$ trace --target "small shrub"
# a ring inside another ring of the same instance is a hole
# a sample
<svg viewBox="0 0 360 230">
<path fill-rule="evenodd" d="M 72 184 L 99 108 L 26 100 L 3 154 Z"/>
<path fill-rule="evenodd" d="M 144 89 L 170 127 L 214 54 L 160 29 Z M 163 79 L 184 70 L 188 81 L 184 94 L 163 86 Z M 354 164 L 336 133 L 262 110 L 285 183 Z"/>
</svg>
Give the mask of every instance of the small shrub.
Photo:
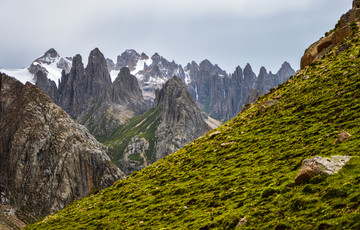
<svg viewBox="0 0 360 230">
<path fill-rule="evenodd" d="M 276 193 L 277 191 L 276 189 L 269 187 L 264 190 L 263 191 L 261 195 L 262 198 L 267 198 L 272 195 Z"/>
<path fill-rule="evenodd" d="M 342 197 L 347 197 L 348 195 L 347 190 L 346 190 L 342 188 L 330 188 L 326 189 L 325 193 L 322 197 L 322 199 L 326 199 Z"/>
<path fill-rule="evenodd" d="M 295 197 L 290 200 L 290 207 L 293 211 L 297 211 L 305 209 L 308 203 L 307 201 L 302 198 Z"/>
<path fill-rule="evenodd" d="M 303 193 L 310 193 L 311 194 L 316 192 L 315 189 L 310 185 L 308 184 L 304 186 L 302 190 Z"/>
</svg>

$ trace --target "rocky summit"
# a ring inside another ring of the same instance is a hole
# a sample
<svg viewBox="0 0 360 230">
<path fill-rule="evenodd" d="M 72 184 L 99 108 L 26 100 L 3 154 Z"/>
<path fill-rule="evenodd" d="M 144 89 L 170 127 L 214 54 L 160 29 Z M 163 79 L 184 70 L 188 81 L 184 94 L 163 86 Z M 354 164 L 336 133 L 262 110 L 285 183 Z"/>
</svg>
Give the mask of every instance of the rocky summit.
<svg viewBox="0 0 360 230">
<path fill-rule="evenodd" d="M 85 228 L 100 229 L 112 229 L 121 228 L 128 229 L 209 229 L 360 229 L 360 125 L 360 31 L 356 20 L 347 39 L 329 49 L 323 57 L 316 60 L 298 72 L 286 82 L 278 86 L 252 103 L 233 119 L 184 147 L 175 153 L 168 156 L 91 197 L 79 201 L 35 224 L 26 229 L 80 229 Z M 301 179 L 296 179 L 301 171 L 311 176 Z M 324 173 L 318 173 L 322 167 L 326 167 Z M 359 6 L 358 1 L 354 1 L 354 5 Z"/>
<path fill-rule="evenodd" d="M 112 163 L 106 153 L 106 148 L 95 139 L 84 126 L 78 124 L 65 113 L 61 108 L 54 104 L 51 100 L 42 90 L 30 83 L 25 85 L 1 73 L 0 78 L 0 101 L 1 105 L 0 116 L 0 210 L 6 210 L 9 218 L 16 217 L 27 224 L 63 208 L 74 201 L 110 186 L 116 181 L 124 177 L 123 173 Z"/>
<path fill-rule="evenodd" d="M 129 119 L 146 111 L 146 105 L 137 81 L 135 77 L 131 75 L 128 69 L 122 68 L 117 77 L 113 83 L 108 71 L 106 59 L 99 49 L 95 49 L 89 54 L 88 64 L 85 69 L 80 55 L 74 56 L 72 66 L 69 74 L 63 73 L 59 87 L 59 99 L 54 101 L 80 123 L 85 125 L 92 133 L 98 136 L 106 135 L 112 132 L 120 124 L 126 123 Z"/>
<path fill-rule="evenodd" d="M 199 137 L 211 129 L 217 127 L 220 123 L 205 115 L 198 107 L 187 90 L 183 81 L 177 77 L 174 77 L 165 83 L 162 89 L 156 92 L 156 98 L 153 107 L 144 114 L 134 118 L 129 123 L 120 126 L 116 132 L 112 135 L 107 137 L 101 138 L 110 149 L 110 155 L 114 162 L 127 174 L 137 171 L 176 151 L 188 143 Z"/>
<path fill-rule="evenodd" d="M 161 89 L 162 85 L 173 76 L 176 76 L 186 83 L 187 88 L 195 101 L 205 113 L 219 120 L 228 120 L 234 117 L 241 109 L 245 105 L 245 101 L 252 89 L 258 90 L 261 96 L 272 88 L 284 82 L 291 76 L 295 74 L 289 63 L 285 62 L 276 74 L 268 73 L 264 67 L 260 71 L 259 75 L 255 75 L 249 63 L 243 70 L 239 65 L 233 73 L 229 74 L 217 65 L 212 64 L 209 60 L 204 60 L 198 65 L 194 60 L 183 67 L 173 61 L 171 62 L 157 53 L 149 58 L 145 53 L 140 54 L 133 50 L 127 50 L 118 57 L 116 66 L 115 67 L 109 59 L 108 69 L 113 73 L 117 73 L 118 69 L 124 67 L 128 67 L 132 74 L 136 76 L 138 80 L 148 107 L 154 102 L 156 89 Z"/>
</svg>

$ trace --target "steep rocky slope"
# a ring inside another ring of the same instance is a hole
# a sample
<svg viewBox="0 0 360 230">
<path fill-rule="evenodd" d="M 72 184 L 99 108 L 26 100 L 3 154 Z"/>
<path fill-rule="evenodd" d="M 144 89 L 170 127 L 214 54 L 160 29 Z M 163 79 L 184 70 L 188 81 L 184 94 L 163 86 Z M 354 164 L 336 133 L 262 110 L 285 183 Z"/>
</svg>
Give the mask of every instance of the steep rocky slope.
<svg viewBox="0 0 360 230">
<path fill-rule="evenodd" d="M 119 127 L 117 131 L 112 135 L 107 137 L 101 138 L 106 145 L 110 146 L 110 155 L 114 162 L 127 174 L 139 170 L 176 151 L 188 143 L 199 137 L 211 129 L 218 126 L 219 122 L 211 122 L 212 119 L 203 114 L 196 104 L 187 90 L 185 84 L 178 77 L 174 77 L 166 82 L 164 86 L 157 94 L 154 105 L 151 109 L 142 115 L 131 120 L 129 123 Z"/>
<path fill-rule="evenodd" d="M 29 223 L 63 208 L 67 205 L 96 191 L 110 186 L 116 181 L 124 177 L 123 173 L 112 163 L 106 153 L 106 149 L 82 126 L 73 121 L 65 112 L 52 102 L 50 98 L 42 91 L 31 83 L 23 84 L 1 73 L 0 78 L 0 101 L 1 105 L 0 116 L 0 202 L 1 208 L 6 208 L 11 215 L 15 215 L 23 221 Z"/>
<path fill-rule="evenodd" d="M 13 70 L 0 70 L 20 80 L 24 83 L 28 81 L 36 85 L 49 95 L 52 100 L 80 123 L 86 126 L 94 135 L 105 135 L 111 133 L 117 125 L 125 123 L 131 118 L 141 114 L 146 111 L 146 105 L 137 81 L 126 69 L 118 69 L 116 76 L 111 77 L 107 65 L 111 66 L 111 61 L 106 59 L 99 49 L 95 48 L 89 55 L 87 67 L 84 66 L 81 55 L 77 55 L 72 58 L 63 58 L 53 49 L 48 50 L 44 55 L 36 59 L 27 69 Z"/>
<path fill-rule="evenodd" d="M 360 80 L 360 34 L 355 27 L 353 34 L 336 47 L 331 48 L 327 55 L 300 71 L 288 81 L 260 98 L 231 121 L 181 149 L 177 152 L 163 159 L 94 196 L 84 199 L 26 229 L 85 228 L 90 229 L 120 227 L 135 229 L 161 228 L 170 229 L 328 229 L 360 229 L 360 223 L 360 135 Z M 301 183 L 296 183 L 295 178 L 304 160 L 316 156 L 327 157 L 336 155 L 353 156 L 339 172 L 331 175 L 321 174 Z M 348 133 L 347 138 L 343 138 L 343 133 Z"/>
<path fill-rule="evenodd" d="M 156 53 L 150 58 L 144 53 L 140 54 L 133 50 L 127 50 L 118 57 L 116 66 L 110 59 L 108 67 L 112 75 L 116 74 L 121 67 L 128 67 L 133 75 L 137 77 L 144 96 L 148 106 L 152 105 L 155 98 L 155 90 L 161 88 L 163 84 L 173 76 L 177 76 L 184 81 L 193 98 L 201 108 L 204 111 L 209 115 L 219 120 L 228 120 L 234 117 L 241 110 L 248 95 L 252 89 L 256 89 L 262 94 L 266 93 L 272 88 L 284 82 L 291 76 L 295 74 L 289 63 L 285 62 L 276 74 L 268 73 L 264 67 L 261 70 L 258 77 L 252 70 L 249 64 L 243 69 L 238 66 L 233 74 L 228 74 L 217 65 L 213 65 L 209 60 L 205 60 L 198 64 L 193 61 L 184 67 L 178 64 L 173 61 L 171 62 Z"/>
<path fill-rule="evenodd" d="M 187 86 L 193 97 L 200 106 L 201 109 L 214 118 L 221 120 L 229 120 L 239 113 L 251 91 L 251 90 L 255 89 L 259 91 L 261 96 L 267 92 L 272 88 L 288 80 L 290 76 L 294 75 L 295 71 L 291 67 L 289 63 L 285 62 L 276 74 L 268 73 L 266 69 L 262 67 L 258 76 L 253 71 L 249 63 L 244 69 L 238 66 L 232 75 L 228 75 L 216 65 L 214 65 L 206 59 L 198 66 L 195 62 L 185 67 L 186 73 L 194 76 Z"/>
<path fill-rule="evenodd" d="M 85 69 L 80 55 L 74 56 L 72 66 L 69 74 L 63 73 L 59 87 L 59 99 L 54 101 L 81 124 L 83 124 L 94 134 L 98 136 L 107 135 L 114 131 L 117 125 L 125 123 L 131 118 L 141 114 L 146 111 L 146 105 L 137 81 L 135 77 L 131 75 L 127 68 L 122 68 L 113 83 L 108 71 L 106 59 L 97 47 L 90 53 L 87 66 Z"/>
</svg>

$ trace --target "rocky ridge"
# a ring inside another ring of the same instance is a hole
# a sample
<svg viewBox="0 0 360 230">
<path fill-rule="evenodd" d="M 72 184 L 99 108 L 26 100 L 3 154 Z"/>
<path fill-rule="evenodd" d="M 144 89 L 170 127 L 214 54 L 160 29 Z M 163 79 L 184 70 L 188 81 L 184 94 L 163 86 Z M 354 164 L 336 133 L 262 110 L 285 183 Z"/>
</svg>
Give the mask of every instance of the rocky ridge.
<svg viewBox="0 0 360 230">
<path fill-rule="evenodd" d="M 284 82 L 291 76 L 296 73 L 286 61 L 276 74 L 268 73 L 263 66 L 258 76 L 252 71 L 250 64 L 246 65 L 244 70 L 238 66 L 233 74 L 228 74 L 217 65 L 213 65 L 209 60 L 205 60 L 198 64 L 193 61 L 184 67 L 174 62 L 170 62 L 156 52 L 150 59 L 145 53 L 140 54 L 133 50 L 127 50 L 118 57 L 116 67 L 111 64 L 107 67 L 115 74 L 120 67 L 128 67 L 133 75 L 137 77 L 144 96 L 147 102 L 149 108 L 155 99 L 155 89 L 161 89 L 163 84 L 173 76 L 176 76 L 184 81 L 193 98 L 203 111 L 209 115 L 219 120 L 228 120 L 235 116 L 242 108 L 251 89 L 256 89 L 260 91 L 261 95 L 267 92 L 272 88 Z"/>
<path fill-rule="evenodd" d="M 76 123 L 42 91 L 31 83 L 23 84 L 1 73 L 0 78 L 0 86 L 1 90 L 0 97 L 1 106 L 0 115 L 0 127 L 1 131 L 0 142 L 0 204 L 10 210 L 10 215 L 15 215 L 27 224 L 63 208 L 67 205 L 92 193 L 110 186 L 117 180 L 124 178 L 124 174 L 111 162 L 106 152 L 106 148 L 102 145 L 89 133 L 85 127 Z"/>
<path fill-rule="evenodd" d="M 219 120 L 228 120 L 235 116 L 243 107 L 251 89 L 257 89 L 261 95 L 267 92 L 272 88 L 285 81 L 295 72 L 286 61 L 276 74 L 269 73 L 262 67 L 258 77 L 252 70 L 249 64 L 243 69 L 238 66 L 234 72 L 229 74 L 217 65 L 213 65 L 209 60 L 205 60 L 198 64 L 193 61 L 184 67 L 173 61 L 169 61 L 157 53 L 150 57 L 143 53 L 139 54 L 134 50 L 127 50 L 118 56 L 116 63 L 109 58 L 105 58 L 97 48 L 90 54 L 88 67 L 84 67 L 79 56 L 72 58 L 62 58 L 54 49 L 50 49 L 41 57 L 35 60 L 28 69 L 15 71 L 1 70 L 15 77 L 23 82 L 29 81 L 37 85 L 43 90 L 59 105 L 73 116 L 76 120 L 84 107 L 88 109 L 78 121 L 85 125 L 97 135 L 103 135 L 112 131 L 111 129 L 101 132 L 101 121 L 113 119 L 114 123 L 107 123 L 107 127 L 111 127 L 115 124 L 121 124 L 130 117 L 138 115 L 145 111 L 142 100 L 139 96 L 135 99 L 138 106 L 125 106 L 106 98 L 104 91 L 111 95 L 112 82 L 116 80 L 121 69 L 125 67 L 129 68 L 130 74 L 136 76 L 147 107 L 151 108 L 155 98 L 155 91 L 162 88 L 163 84 L 175 75 L 185 82 L 190 93 L 199 107 L 209 115 Z M 88 114 L 92 113 L 91 109 L 96 109 L 97 101 L 106 101 L 107 107 L 101 109 L 101 116 L 97 114 L 97 121 L 87 122 Z M 75 91 L 86 92 L 88 97 L 82 99 L 72 98 L 72 93 L 79 95 Z M 119 116 L 113 116 L 113 110 L 124 111 L 123 115 L 124 119 Z M 92 100 L 92 104 L 80 104 L 76 101 L 89 101 Z M 71 71 L 74 61 L 77 66 Z M 75 73 L 77 81 L 73 81 Z M 98 86 L 90 84 L 98 82 Z M 84 86 L 76 82 L 83 82 Z M 95 59 L 90 60 L 92 55 Z M 75 104 L 71 106 L 70 102 Z"/>
<path fill-rule="evenodd" d="M 69 74 L 63 73 L 59 87 L 59 99 L 54 101 L 80 123 L 85 125 L 94 134 L 100 136 L 111 133 L 118 125 L 126 122 L 131 118 L 146 111 L 146 106 L 136 78 L 132 76 L 127 68 L 122 68 L 114 82 L 112 82 L 107 67 L 106 59 L 99 49 L 95 49 L 89 54 L 88 64 L 85 69 L 80 55 L 76 55 L 73 59 L 72 67 Z"/>
<path fill-rule="evenodd" d="M 104 138 L 104 144 L 109 145 L 111 158 L 127 175 L 134 171 L 138 171 L 147 166 L 176 151 L 188 143 L 199 137 L 211 129 L 220 125 L 220 123 L 211 119 L 200 110 L 187 90 L 183 81 L 177 77 L 173 77 L 165 83 L 161 90 L 156 91 L 156 98 L 153 107 L 144 114 L 134 118 L 129 123 L 119 127 L 117 131 L 111 136 Z"/>
<path fill-rule="evenodd" d="M 106 59 L 99 49 L 95 48 L 89 55 L 87 67 L 84 66 L 81 55 L 77 55 L 72 58 L 63 58 L 53 49 L 48 50 L 45 54 L 34 61 L 29 68 L 20 70 L 0 70 L 20 80 L 24 83 L 28 81 L 36 85 L 49 95 L 52 100 L 80 123 L 85 125 L 94 134 L 99 136 L 108 134 L 114 130 L 117 125 L 125 123 L 129 119 L 146 111 L 146 105 L 137 81 L 126 69 L 118 69 L 116 76 L 111 77 L 108 68 L 115 65 L 110 59 Z"/>
</svg>

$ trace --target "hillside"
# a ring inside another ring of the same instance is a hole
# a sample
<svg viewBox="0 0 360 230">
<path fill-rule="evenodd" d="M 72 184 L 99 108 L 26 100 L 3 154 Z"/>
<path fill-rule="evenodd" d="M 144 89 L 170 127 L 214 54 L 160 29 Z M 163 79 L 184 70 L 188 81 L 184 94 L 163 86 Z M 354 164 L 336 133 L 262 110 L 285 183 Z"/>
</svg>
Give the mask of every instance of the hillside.
<svg viewBox="0 0 360 230">
<path fill-rule="evenodd" d="M 353 24 L 350 37 L 331 49 L 323 58 L 319 59 L 300 71 L 288 81 L 244 109 L 242 113 L 224 125 L 189 144 L 177 152 L 138 172 L 93 196 L 81 200 L 25 229 L 150 229 L 235 229 L 360 229 L 360 154 L 358 150 L 360 145 L 360 37 L 357 26 Z M 349 155 L 354 157 L 335 175 L 317 175 L 309 181 L 301 184 L 295 184 L 294 179 L 301 166 L 304 159 L 319 156 L 325 157 L 335 155 Z M 352 135 L 344 142 L 338 141 L 339 135 L 344 130 Z"/>
<path fill-rule="evenodd" d="M 111 186 L 115 181 L 124 178 L 124 174 L 111 162 L 106 152 L 106 148 L 95 139 L 84 126 L 78 124 L 59 107 L 55 105 L 47 95 L 37 87 L 30 83 L 24 85 L 17 80 L 0 73 L 0 128 L 1 132 L 0 139 L 0 212 L 7 215 L 0 215 L 0 223 L 4 221 L 4 217 L 8 216 L 4 222 L 18 224 L 17 218 L 25 223 L 32 223 L 47 215 L 56 212 L 74 201 L 85 197 L 99 190 Z"/>
<path fill-rule="evenodd" d="M 220 122 L 216 121 L 215 127 L 210 127 L 209 121 L 211 118 L 207 117 L 198 107 L 187 90 L 185 83 L 175 76 L 165 83 L 162 89 L 158 91 L 153 107 L 143 114 L 132 119 L 127 123 L 118 127 L 114 134 L 99 138 L 106 146 L 109 146 L 109 153 L 112 160 L 124 173 L 128 175 L 135 171 L 138 171 L 164 157 L 178 150 L 183 146 L 206 133 L 210 130 L 219 126 Z"/>
</svg>

